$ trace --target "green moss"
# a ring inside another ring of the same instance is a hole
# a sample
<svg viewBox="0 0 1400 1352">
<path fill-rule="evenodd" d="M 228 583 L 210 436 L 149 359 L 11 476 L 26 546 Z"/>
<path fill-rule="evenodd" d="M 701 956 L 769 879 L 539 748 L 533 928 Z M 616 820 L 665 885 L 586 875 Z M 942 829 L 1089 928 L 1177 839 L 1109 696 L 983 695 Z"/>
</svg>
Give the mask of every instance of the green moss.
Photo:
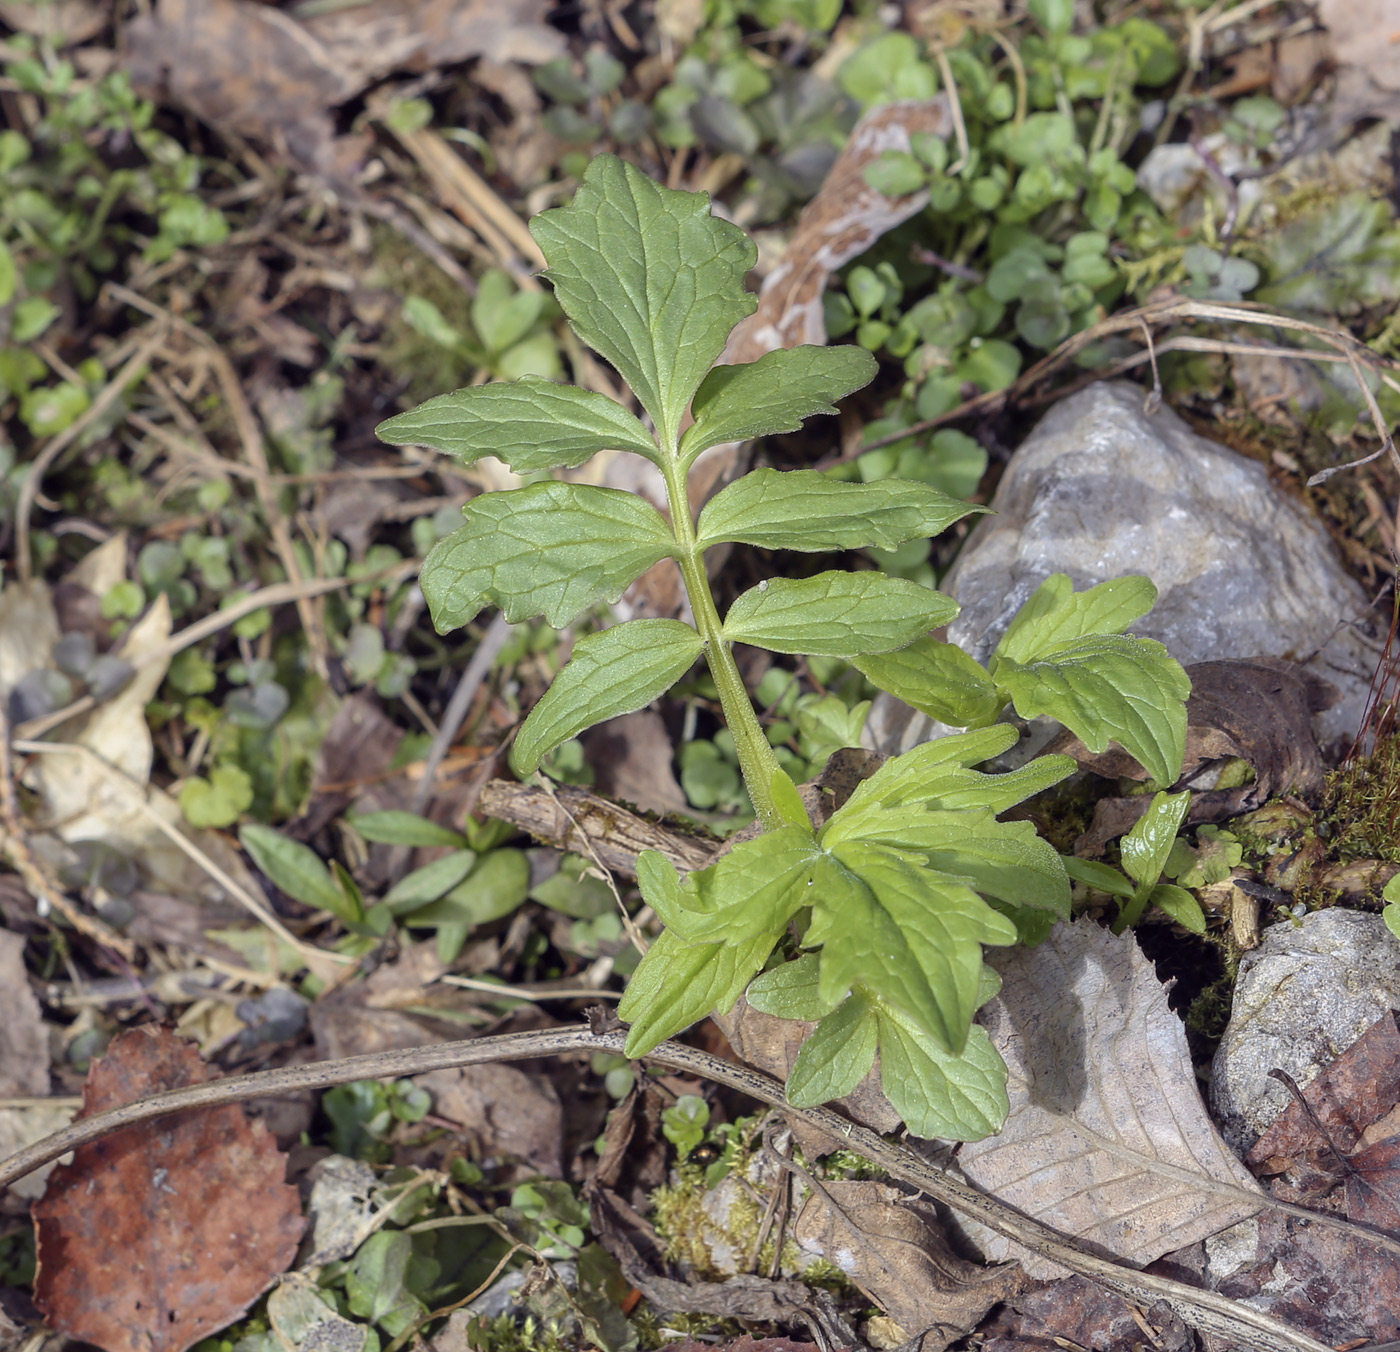
<svg viewBox="0 0 1400 1352">
<path fill-rule="evenodd" d="M 1331 853 L 1341 863 L 1362 859 L 1378 859 L 1400 864 L 1400 728 L 1393 729 L 1379 739 L 1370 755 L 1356 758 L 1328 776 L 1321 815 L 1324 835 L 1330 831 Z"/>
</svg>

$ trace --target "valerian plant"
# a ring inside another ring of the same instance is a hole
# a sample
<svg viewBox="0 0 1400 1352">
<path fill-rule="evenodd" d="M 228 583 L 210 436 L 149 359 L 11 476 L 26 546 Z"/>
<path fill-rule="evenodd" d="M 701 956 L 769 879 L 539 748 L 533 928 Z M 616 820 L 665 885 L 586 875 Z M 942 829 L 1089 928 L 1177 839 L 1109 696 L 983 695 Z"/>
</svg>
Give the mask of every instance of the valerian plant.
<svg viewBox="0 0 1400 1352">
<path fill-rule="evenodd" d="M 434 447 L 468 464 L 494 454 L 521 475 L 581 464 L 602 449 L 632 451 L 654 463 L 664 480 L 670 518 L 631 492 L 555 480 L 478 496 L 465 507 L 466 525 L 433 547 L 421 580 L 439 632 L 460 627 L 494 604 L 514 623 L 542 615 L 556 628 L 619 596 L 645 569 L 668 556 L 680 567 L 694 620 L 634 619 L 578 640 L 571 659 L 522 725 L 511 756 L 516 773 L 529 776 L 551 750 L 595 723 L 646 707 L 704 657 L 712 674 L 762 832 L 685 878 L 656 851 L 639 857 L 641 892 L 666 926 L 635 972 L 620 1008 L 634 1057 L 747 992 L 754 1006 L 784 1017 L 820 1020 L 788 1079 L 789 1099 L 807 1106 L 850 1093 L 880 1053 L 885 1093 L 917 1135 L 971 1140 L 998 1130 L 1006 1114 L 1005 1067 L 973 1015 L 999 986 L 983 947 L 1035 940 L 1070 909 L 1070 881 L 1061 858 L 1027 821 L 1002 822 L 998 815 L 1074 771 L 1070 758 L 1048 755 L 1004 775 L 974 769 L 1017 741 L 1016 729 L 996 721 L 1004 708 L 1057 717 L 1096 750 L 1115 738 L 1162 784 L 1177 778 L 1184 748 L 1187 677 L 1160 644 L 1123 634 L 1156 600 L 1150 581 L 1130 577 L 1076 593 L 1065 576 L 1050 577 L 1011 624 L 986 670 L 958 648 L 926 636 L 956 616 L 958 604 L 935 590 L 869 570 L 762 581 L 719 614 L 704 564 L 706 550 L 729 542 L 818 553 L 899 545 L 936 534 L 978 508 L 915 482 L 840 483 L 814 471 L 757 469 L 720 491 L 696 515 L 687 490 L 687 470 L 711 446 L 795 429 L 874 377 L 877 363 L 861 348 L 804 346 L 772 352 L 747 365 L 715 365 L 730 332 L 756 305 L 743 284 L 757 251 L 740 229 L 712 215 L 706 195 L 665 189 L 614 156 L 594 159 L 573 202 L 532 220 L 558 303 L 577 334 L 626 378 L 650 426 L 604 395 L 531 377 L 447 393 L 381 425 L 386 442 Z M 871 681 L 965 731 L 920 747 L 883 765 L 818 830 L 772 752 L 733 657 L 734 644 L 852 660 Z M 771 966 L 791 941 L 794 958 Z"/>
</svg>

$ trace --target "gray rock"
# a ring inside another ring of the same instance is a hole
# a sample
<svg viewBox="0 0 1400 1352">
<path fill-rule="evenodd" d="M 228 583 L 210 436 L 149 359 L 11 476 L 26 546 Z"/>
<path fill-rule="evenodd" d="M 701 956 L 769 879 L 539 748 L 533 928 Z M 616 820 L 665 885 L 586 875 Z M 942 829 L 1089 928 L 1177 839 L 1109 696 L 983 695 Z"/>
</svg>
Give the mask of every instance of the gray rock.
<svg viewBox="0 0 1400 1352">
<path fill-rule="evenodd" d="M 1379 916 L 1333 908 L 1307 916 L 1299 923 L 1284 922 L 1267 928 L 1261 945 L 1241 959 L 1229 1025 L 1213 1062 L 1209 1101 L 1223 1136 L 1241 1154 L 1248 1150 L 1291 1100 L 1286 1088 L 1268 1074 L 1275 1067 L 1287 1071 L 1302 1088 L 1386 1013 L 1400 1004 L 1400 946 Z"/>
<path fill-rule="evenodd" d="M 1268 656 L 1297 660 L 1341 690 L 1342 699 L 1314 722 L 1320 741 L 1355 735 L 1380 649 L 1365 636 L 1369 599 L 1341 565 L 1322 526 L 1303 505 L 1271 484 L 1263 465 L 1196 434 L 1169 408 L 1146 414 L 1142 388 L 1119 382 L 1097 384 L 1065 400 L 1049 412 L 1013 457 L 991 504 L 998 515 L 981 518 L 942 587 L 963 605 L 948 637 L 985 662 L 1012 618 L 1043 580 L 1055 571 L 1069 574 L 1077 589 L 1128 574 L 1145 573 L 1159 588 L 1158 606 L 1131 631 L 1163 642 L 1180 662 Z M 891 754 L 949 731 L 881 694 L 867 724 L 867 746 Z"/>
</svg>

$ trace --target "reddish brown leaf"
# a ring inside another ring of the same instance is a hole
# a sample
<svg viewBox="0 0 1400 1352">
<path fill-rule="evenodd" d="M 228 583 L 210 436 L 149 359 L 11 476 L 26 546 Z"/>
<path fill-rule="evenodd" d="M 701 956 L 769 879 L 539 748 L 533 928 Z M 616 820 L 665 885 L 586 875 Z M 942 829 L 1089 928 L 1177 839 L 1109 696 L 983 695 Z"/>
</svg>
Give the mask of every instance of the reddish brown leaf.
<svg viewBox="0 0 1400 1352">
<path fill-rule="evenodd" d="M 180 1114 L 128 1127 L 75 1150 L 72 1163 L 55 1170 L 44 1198 L 34 1206 L 39 1264 L 34 1298 L 54 1329 L 114 1352 L 180 1352 L 233 1321 L 292 1263 L 304 1226 L 298 1191 L 284 1182 L 285 1159 L 261 1123 L 250 1124 L 238 1105 L 230 1105 Z M 81 1116 L 88 1116 L 153 1094 L 212 1078 L 193 1044 L 150 1025 L 120 1037 L 89 1073 Z"/>
</svg>

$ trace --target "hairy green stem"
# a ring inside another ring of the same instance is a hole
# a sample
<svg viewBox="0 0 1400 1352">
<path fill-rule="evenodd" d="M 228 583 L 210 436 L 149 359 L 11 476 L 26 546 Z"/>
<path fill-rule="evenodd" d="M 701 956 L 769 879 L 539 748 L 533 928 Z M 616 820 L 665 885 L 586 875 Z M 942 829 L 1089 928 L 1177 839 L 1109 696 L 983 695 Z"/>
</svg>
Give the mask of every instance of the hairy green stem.
<svg viewBox="0 0 1400 1352">
<path fill-rule="evenodd" d="M 672 447 L 664 458 L 663 471 L 677 549 L 676 555 L 698 631 L 704 641 L 707 662 L 718 692 L 724 717 L 735 744 L 741 773 L 757 816 L 765 829 L 775 829 L 783 824 L 771 790 L 773 775 L 780 767 L 764 733 L 728 643 L 703 564 L 703 551 L 698 549 L 687 489 L 686 473 Z"/>
</svg>

